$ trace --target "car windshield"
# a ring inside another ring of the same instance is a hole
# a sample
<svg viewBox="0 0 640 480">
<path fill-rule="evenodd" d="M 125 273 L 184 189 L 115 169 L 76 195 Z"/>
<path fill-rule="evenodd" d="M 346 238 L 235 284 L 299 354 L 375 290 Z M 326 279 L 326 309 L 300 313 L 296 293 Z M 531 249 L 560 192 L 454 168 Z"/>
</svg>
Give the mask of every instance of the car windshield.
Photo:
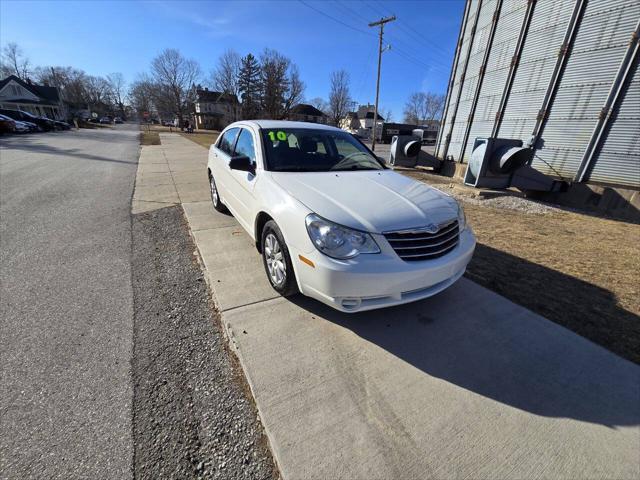
<svg viewBox="0 0 640 480">
<path fill-rule="evenodd" d="M 261 130 L 265 149 L 268 170 L 283 172 L 311 172 L 357 170 L 381 170 L 385 167 L 373 154 L 349 133 L 340 131 L 308 128 L 276 128 Z"/>
</svg>

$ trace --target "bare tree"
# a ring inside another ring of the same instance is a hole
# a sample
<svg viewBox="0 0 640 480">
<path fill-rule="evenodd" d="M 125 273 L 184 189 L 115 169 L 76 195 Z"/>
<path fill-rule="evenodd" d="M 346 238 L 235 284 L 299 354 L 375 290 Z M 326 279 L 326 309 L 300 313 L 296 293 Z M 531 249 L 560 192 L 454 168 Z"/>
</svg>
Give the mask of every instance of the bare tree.
<svg viewBox="0 0 640 480">
<path fill-rule="evenodd" d="M 176 114 L 181 121 L 188 112 L 192 103 L 194 90 L 193 86 L 201 75 L 199 64 L 194 60 L 183 57 L 177 49 L 166 49 L 152 61 L 151 69 L 154 85 L 154 98 L 155 102 Z"/>
<path fill-rule="evenodd" d="M 86 99 L 92 105 L 99 107 L 104 107 L 111 103 L 110 90 L 109 84 L 105 78 L 96 76 L 87 76 L 85 81 Z"/>
<path fill-rule="evenodd" d="M 393 114 L 391 109 L 387 108 L 388 109 L 381 109 L 382 112 L 381 115 L 384 119 L 385 122 L 392 122 L 393 120 Z"/>
<path fill-rule="evenodd" d="M 433 121 L 439 119 L 442 114 L 445 100 L 445 96 L 441 94 L 417 92 L 410 95 L 405 105 L 404 114 L 404 118 L 407 123 L 421 124 Z"/>
<path fill-rule="evenodd" d="M 262 93 L 261 97 L 262 113 L 266 118 L 279 119 L 286 118 L 293 106 L 302 101 L 305 86 L 300 78 L 298 68 L 286 57 L 274 50 L 265 49 L 261 57 L 261 79 Z"/>
<path fill-rule="evenodd" d="M 124 104 L 126 92 L 126 85 L 123 74 L 118 72 L 107 75 L 107 80 L 109 87 L 111 96 L 120 115 L 120 116 L 124 116 Z"/>
<path fill-rule="evenodd" d="M 430 121 L 439 120 L 442 115 L 446 98 L 444 94 L 428 93 L 427 92 L 425 102 L 425 108 L 424 113 L 423 120 Z"/>
<path fill-rule="evenodd" d="M 288 71 L 287 84 L 288 82 L 288 88 L 285 93 L 282 118 L 287 118 L 292 108 L 303 101 L 305 85 L 300 78 L 298 68 L 296 64 L 290 64 Z"/>
<path fill-rule="evenodd" d="M 239 54 L 233 50 L 229 49 L 222 54 L 218 60 L 218 65 L 212 73 L 212 84 L 214 88 L 228 94 L 239 96 L 240 92 L 240 82 L 241 58 Z"/>
<path fill-rule="evenodd" d="M 331 87 L 328 105 L 329 109 L 328 113 L 332 124 L 338 126 L 343 118 L 347 115 L 350 106 L 352 102 L 349 89 L 349 74 L 344 70 L 340 70 L 332 72 L 330 80 Z"/>
<path fill-rule="evenodd" d="M 145 75 L 141 75 L 136 81 L 131 84 L 128 95 L 129 102 L 133 108 L 138 114 L 140 117 L 146 112 L 153 110 L 154 86 L 153 82 Z"/>
<path fill-rule="evenodd" d="M 328 104 L 325 100 L 320 97 L 316 97 L 310 100 L 309 99 L 309 104 L 326 114 L 329 110 Z"/>
<path fill-rule="evenodd" d="M 63 99 L 73 104 L 89 103 L 86 86 L 87 76 L 84 71 L 71 67 L 49 66 L 47 67 L 38 67 L 35 71 L 36 80 L 41 83 L 57 87 L 60 91 Z"/>
<path fill-rule="evenodd" d="M 417 92 L 410 95 L 405 105 L 404 110 L 404 122 L 412 124 L 419 124 L 422 112 L 424 108 L 424 93 L 420 92 Z"/>
<path fill-rule="evenodd" d="M 21 48 L 15 42 L 9 42 L 4 48 L 2 52 L 0 66 L 1 73 L 3 78 L 10 75 L 14 75 L 23 80 L 27 80 L 31 73 L 31 68 L 29 59 L 24 54 Z"/>
</svg>

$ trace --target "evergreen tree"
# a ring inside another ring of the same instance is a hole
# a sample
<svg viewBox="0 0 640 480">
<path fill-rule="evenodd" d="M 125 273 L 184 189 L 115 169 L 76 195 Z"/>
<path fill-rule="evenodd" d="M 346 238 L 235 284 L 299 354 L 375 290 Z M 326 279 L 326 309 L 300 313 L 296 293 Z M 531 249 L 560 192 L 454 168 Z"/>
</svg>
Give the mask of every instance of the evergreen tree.
<svg viewBox="0 0 640 480">
<path fill-rule="evenodd" d="M 261 83 L 261 68 L 256 58 L 250 53 L 241 59 L 241 65 L 239 75 L 238 84 L 242 105 L 242 119 L 253 119 L 257 118 L 260 112 L 261 92 L 262 88 Z"/>
</svg>

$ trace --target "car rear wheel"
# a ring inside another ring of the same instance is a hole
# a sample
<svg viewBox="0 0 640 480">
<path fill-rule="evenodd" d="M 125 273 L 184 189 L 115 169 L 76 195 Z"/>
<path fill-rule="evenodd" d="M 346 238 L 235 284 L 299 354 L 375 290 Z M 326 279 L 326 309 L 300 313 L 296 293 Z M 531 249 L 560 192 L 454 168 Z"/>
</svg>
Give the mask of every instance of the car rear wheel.
<svg viewBox="0 0 640 480">
<path fill-rule="evenodd" d="M 288 296 L 298 293 L 298 289 L 288 249 L 281 232 L 275 221 L 271 220 L 266 223 L 263 229 L 261 241 L 263 262 L 267 276 L 272 287 L 279 293 L 284 296 Z"/>
<path fill-rule="evenodd" d="M 226 213 L 227 211 L 226 207 L 222 202 L 219 195 L 215 181 L 211 173 L 209 173 L 210 187 L 211 197 L 213 206 L 215 210 L 222 213 Z"/>
</svg>

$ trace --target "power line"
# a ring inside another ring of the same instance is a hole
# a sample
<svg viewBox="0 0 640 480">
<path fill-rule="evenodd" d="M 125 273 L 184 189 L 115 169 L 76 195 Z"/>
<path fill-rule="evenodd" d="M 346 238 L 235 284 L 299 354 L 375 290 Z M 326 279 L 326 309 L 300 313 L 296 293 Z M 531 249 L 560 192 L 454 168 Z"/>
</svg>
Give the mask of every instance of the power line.
<svg viewBox="0 0 640 480">
<path fill-rule="evenodd" d="M 432 40 L 426 37 L 402 20 L 398 20 L 397 25 L 407 37 L 411 36 L 410 41 L 424 43 L 429 44 L 433 50 L 441 55 L 443 60 L 449 62 L 452 56 L 452 53 L 446 50 Z M 381 9 L 376 8 L 370 3 L 365 3 L 369 8 L 369 9 L 377 14 L 382 11 L 391 12 L 381 1 L 371 0 L 380 5 Z M 447 64 L 447 70 L 449 67 Z"/>
<path fill-rule="evenodd" d="M 346 23 L 320 10 L 316 8 L 302 0 L 297 0 L 301 3 L 309 8 L 326 17 L 346 27 L 358 32 L 370 36 L 374 36 L 367 31 L 361 30 Z"/>
<path fill-rule="evenodd" d="M 404 60 L 414 64 L 426 70 L 433 69 L 442 69 L 438 66 L 429 65 L 422 61 L 417 59 L 402 49 L 396 47 L 391 49 L 392 53 L 397 55 Z M 370 36 L 375 36 L 375 35 L 346 23 L 341 20 L 330 15 L 309 4 L 303 0 L 297 0 L 302 4 L 320 14 L 352 30 Z M 443 64 L 441 68 L 445 68 Z"/>
</svg>

